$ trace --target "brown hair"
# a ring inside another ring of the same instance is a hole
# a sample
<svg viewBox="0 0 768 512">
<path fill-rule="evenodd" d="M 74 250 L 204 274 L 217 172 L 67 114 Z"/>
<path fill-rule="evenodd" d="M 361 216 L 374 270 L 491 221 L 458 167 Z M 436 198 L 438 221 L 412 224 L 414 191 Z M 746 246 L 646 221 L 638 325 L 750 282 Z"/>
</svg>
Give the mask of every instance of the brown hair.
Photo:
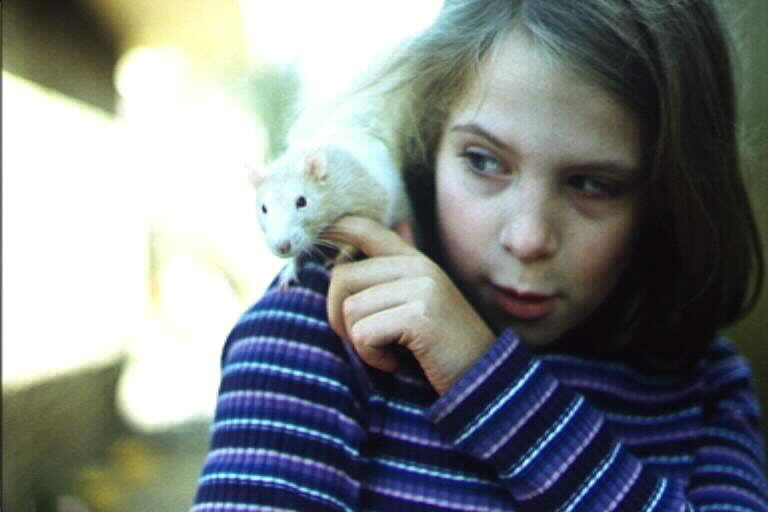
<svg viewBox="0 0 768 512">
<path fill-rule="evenodd" d="M 375 74 L 370 83 L 380 94 L 387 114 L 398 113 L 391 126 L 398 159 L 406 175 L 427 250 L 439 259 L 439 241 L 429 239 L 434 227 L 434 157 L 447 116 L 472 85 L 481 65 L 515 27 L 526 30 L 532 39 L 559 60 L 615 96 L 641 120 L 649 136 L 644 216 L 631 264 L 613 294 L 587 324 L 629 334 L 629 346 L 642 346 L 643 351 L 691 360 L 702 350 L 718 329 L 741 318 L 756 303 L 762 287 L 764 268 L 759 235 L 740 172 L 732 62 L 724 26 L 712 0 L 447 0 L 433 26 L 404 44 Z"/>
</svg>

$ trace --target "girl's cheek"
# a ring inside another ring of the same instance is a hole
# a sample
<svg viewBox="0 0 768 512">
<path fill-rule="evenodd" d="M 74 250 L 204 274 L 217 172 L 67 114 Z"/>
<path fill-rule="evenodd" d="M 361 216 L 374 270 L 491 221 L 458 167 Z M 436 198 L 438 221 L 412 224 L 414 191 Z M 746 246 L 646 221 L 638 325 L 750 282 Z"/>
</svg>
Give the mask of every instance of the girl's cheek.
<svg viewBox="0 0 768 512">
<path fill-rule="evenodd" d="M 633 223 L 631 218 L 627 218 L 619 225 L 597 237 L 590 238 L 596 242 L 582 249 L 583 255 L 590 257 L 577 258 L 576 261 L 581 261 L 582 268 L 581 273 L 582 283 L 593 283 L 593 285 L 602 289 L 596 291 L 598 295 L 607 295 L 612 290 L 619 278 L 626 268 L 630 256 Z"/>
<path fill-rule="evenodd" d="M 483 213 L 484 210 L 466 187 L 460 174 L 444 166 L 439 166 L 436 182 L 437 204 L 437 213 L 441 239 L 449 259 L 458 264 L 464 259 L 472 257 L 472 247 L 482 244 L 479 235 L 482 228 L 483 215 L 487 223 L 488 212 Z"/>
</svg>

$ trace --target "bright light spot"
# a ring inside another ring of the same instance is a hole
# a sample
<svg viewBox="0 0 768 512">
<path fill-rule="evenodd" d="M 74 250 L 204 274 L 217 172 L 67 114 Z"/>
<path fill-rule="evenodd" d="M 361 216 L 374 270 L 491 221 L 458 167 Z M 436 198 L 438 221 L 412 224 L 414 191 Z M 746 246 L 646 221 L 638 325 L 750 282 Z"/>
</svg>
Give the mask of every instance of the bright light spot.
<svg viewBox="0 0 768 512">
<path fill-rule="evenodd" d="M 244 162 L 263 162 L 265 147 L 264 127 L 221 84 L 192 71 L 193 67 L 178 50 L 141 48 L 129 51 L 121 60 L 115 79 L 121 93 L 120 109 L 125 163 L 147 183 L 145 201 L 150 215 L 156 259 L 152 278 L 156 295 L 138 341 L 131 346 L 127 367 L 119 385 L 119 404 L 126 418 L 139 429 L 160 430 L 189 419 L 212 415 L 218 382 L 222 343 L 241 312 L 261 294 L 283 263 L 270 260 L 257 223 L 254 191 L 247 178 L 249 170 Z M 167 379 L 171 367 L 174 379 Z"/>
<path fill-rule="evenodd" d="M 188 71 L 188 64 L 180 50 L 171 47 L 155 48 L 138 47 L 130 50 L 121 56 L 117 64 L 115 74 L 115 85 L 118 92 L 125 99 L 147 101 L 152 98 L 163 98 L 178 91 Z"/>
<path fill-rule="evenodd" d="M 265 60 L 275 64 L 297 62 L 311 95 L 324 98 L 336 92 L 367 67 L 371 59 L 393 47 L 399 41 L 427 27 L 438 13 L 443 0 L 392 0 L 385 2 L 374 0 L 327 0 L 320 2 L 308 2 L 304 0 L 286 0 L 278 2 L 266 2 L 259 0 L 241 0 L 241 11 L 252 58 L 257 62 Z"/>
<path fill-rule="evenodd" d="M 146 241 L 145 212 L 142 208 L 142 188 L 134 173 L 123 167 L 117 144 L 115 121 L 103 113 L 8 73 L 3 72 L 3 224 L 3 387 L 15 387 L 88 365 L 100 365 L 118 357 L 137 333 L 135 328 L 143 319 L 146 290 Z"/>
</svg>

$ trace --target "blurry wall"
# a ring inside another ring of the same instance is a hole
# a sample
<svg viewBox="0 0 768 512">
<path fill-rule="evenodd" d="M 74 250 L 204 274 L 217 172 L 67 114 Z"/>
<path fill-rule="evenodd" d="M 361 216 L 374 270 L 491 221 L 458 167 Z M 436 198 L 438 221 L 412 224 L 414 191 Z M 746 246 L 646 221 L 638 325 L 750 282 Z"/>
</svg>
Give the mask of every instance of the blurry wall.
<svg viewBox="0 0 768 512">
<path fill-rule="evenodd" d="M 768 94 L 768 30 L 768 2 L 760 0 L 747 0 L 738 2 L 722 2 L 732 24 L 737 52 L 735 59 L 745 159 L 745 177 L 762 236 L 764 252 L 768 258 Z M 768 438 L 768 274 L 760 301 L 750 315 L 729 331 L 735 341 L 752 363 L 756 384 L 763 408 L 763 431 Z M 765 264 L 768 273 L 768 260 Z"/>
<path fill-rule="evenodd" d="M 131 207 L 121 200 L 105 200 L 116 177 L 102 170 L 110 168 L 116 94 L 112 74 L 118 55 L 117 43 L 107 28 L 75 1 L 28 0 L 3 2 L 2 22 L 3 52 L 3 303 L 2 490 L 4 511 L 54 510 L 48 499 L 65 486 L 72 469 L 103 453 L 125 426 L 115 407 L 115 392 L 122 364 L 121 349 L 129 330 L 102 335 L 105 325 L 95 318 L 106 311 L 98 306 L 100 297 L 111 295 L 110 287 L 120 287 L 124 296 L 136 299 L 143 293 L 135 287 L 125 290 L 122 285 L 129 279 L 142 287 L 142 233 L 117 210 Z M 127 258 L 135 264 L 118 279 L 113 276 L 114 269 Z M 36 100 L 44 94 L 41 84 L 55 95 L 44 110 Z M 138 318 L 136 308 L 123 316 L 134 324 Z M 114 322 L 119 316 L 107 312 L 100 320 Z M 64 305 L 80 301 L 76 315 Z M 78 337 L 88 348 L 76 347 Z M 8 71 L 16 78 L 9 82 Z"/>
<path fill-rule="evenodd" d="M 119 55 L 118 42 L 110 29 L 89 9 L 84 8 L 78 0 L 16 0 L 3 3 L 2 14 L 3 69 L 110 113 L 115 113 L 116 95 L 113 78 L 113 70 Z"/>
</svg>

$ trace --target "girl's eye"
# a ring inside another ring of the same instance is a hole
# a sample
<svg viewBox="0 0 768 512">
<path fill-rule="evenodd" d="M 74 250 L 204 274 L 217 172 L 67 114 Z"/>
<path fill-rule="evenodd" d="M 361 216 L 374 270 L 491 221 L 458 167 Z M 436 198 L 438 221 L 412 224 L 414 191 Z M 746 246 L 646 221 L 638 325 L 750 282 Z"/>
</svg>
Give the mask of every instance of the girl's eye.
<svg viewBox="0 0 768 512">
<path fill-rule="evenodd" d="M 470 170 L 476 173 L 493 175 L 501 172 L 501 164 L 499 160 L 493 156 L 481 150 L 472 148 L 468 148 L 462 152 L 460 156 L 465 160 Z"/>
<path fill-rule="evenodd" d="M 623 184 L 603 179 L 596 178 L 589 176 L 576 175 L 569 178 L 568 184 L 582 193 L 590 197 L 599 198 L 613 198 L 619 196 L 624 192 L 624 188 Z"/>
<path fill-rule="evenodd" d="M 296 207 L 298 208 L 302 208 L 306 206 L 307 204 L 306 198 L 303 196 L 299 196 L 296 201 Z"/>
<path fill-rule="evenodd" d="M 261 211 L 265 214 L 267 214 L 267 209 L 266 205 L 262 205 L 261 207 Z"/>
</svg>

